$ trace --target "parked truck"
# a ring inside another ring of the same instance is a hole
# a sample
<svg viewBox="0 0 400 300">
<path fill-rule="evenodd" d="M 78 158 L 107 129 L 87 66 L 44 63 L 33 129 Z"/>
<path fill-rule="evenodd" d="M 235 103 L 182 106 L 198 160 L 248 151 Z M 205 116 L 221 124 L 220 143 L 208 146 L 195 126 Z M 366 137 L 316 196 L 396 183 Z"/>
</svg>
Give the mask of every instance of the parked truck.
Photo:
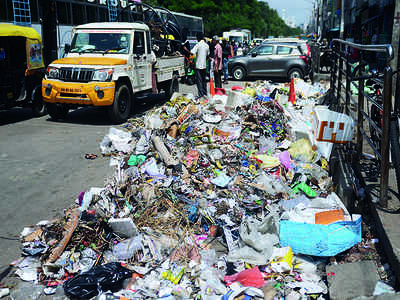
<svg viewBox="0 0 400 300">
<path fill-rule="evenodd" d="M 137 22 L 130 23 L 120 22 L 94 23 L 81 25 L 74 28 L 71 46 L 66 48 L 66 56 L 49 64 L 46 75 L 42 83 L 42 93 L 49 115 L 54 119 L 61 119 L 65 117 L 71 108 L 83 106 L 97 106 L 106 107 L 112 122 L 120 123 L 126 120 L 135 106 L 139 95 L 151 92 L 152 88 L 152 41 L 149 27 L 145 24 Z M 174 57 L 164 55 L 157 58 L 156 78 L 158 90 L 163 90 L 169 98 L 175 91 L 179 91 L 179 77 L 184 75 L 184 57 L 175 53 Z"/>
<path fill-rule="evenodd" d="M 242 29 L 234 29 L 232 30 L 227 32 L 223 32 L 223 38 L 225 38 L 231 42 L 233 41 L 235 43 L 242 43 L 247 42 L 249 45 L 251 41 L 251 34 L 250 30 Z"/>
</svg>

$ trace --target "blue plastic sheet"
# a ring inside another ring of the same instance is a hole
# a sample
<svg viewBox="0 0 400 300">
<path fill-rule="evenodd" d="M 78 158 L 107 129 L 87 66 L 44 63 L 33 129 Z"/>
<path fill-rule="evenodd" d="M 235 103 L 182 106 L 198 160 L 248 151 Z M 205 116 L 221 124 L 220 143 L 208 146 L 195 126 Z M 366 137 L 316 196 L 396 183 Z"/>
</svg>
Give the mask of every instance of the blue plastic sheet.
<svg viewBox="0 0 400 300">
<path fill-rule="evenodd" d="M 282 247 L 289 246 L 292 248 L 293 252 L 298 253 L 316 256 L 334 256 L 350 248 L 361 241 L 361 217 L 360 217 L 354 221 L 343 221 L 337 222 L 327 225 L 301 223 L 284 220 L 280 220 L 280 244 Z"/>
</svg>

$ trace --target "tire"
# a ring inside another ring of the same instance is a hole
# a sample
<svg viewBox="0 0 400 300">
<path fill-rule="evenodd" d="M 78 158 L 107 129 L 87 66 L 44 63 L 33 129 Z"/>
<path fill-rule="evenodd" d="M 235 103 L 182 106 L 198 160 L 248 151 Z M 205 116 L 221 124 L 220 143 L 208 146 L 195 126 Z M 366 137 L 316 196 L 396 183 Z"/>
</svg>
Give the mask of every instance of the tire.
<svg viewBox="0 0 400 300">
<path fill-rule="evenodd" d="M 303 79 L 303 75 L 304 76 L 302 71 L 298 68 L 293 68 L 289 70 L 288 77 L 289 80 L 299 78 Z"/>
<path fill-rule="evenodd" d="M 243 80 L 246 76 L 246 71 L 243 67 L 239 66 L 234 66 L 232 70 L 232 75 L 235 80 L 239 81 Z"/>
<path fill-rule="evenodd" d="M 46 106 L 43 100 L 40 88 L 34 93 L 32 101 L 32 111 L 34 116 L 36 117 L 40 117 L 45 115 L 46 113 Z"/>
<path fill-rule="evenodd" d="M 179 85 L 178 76 L 174 75 L 173 74 L 173 78 L 169 81 L 166 82 L 165 89 L 165 94 L 168 100 L 171 98 L 174 93 L 175 92 L 179 92 Z"/>
<path fill-rule="evenodd" d="M 69 111 L 69 109 L 68 105 L 64 104 L 52 103 L 47 103 L 46 106 L 48 112 L 51 118 L 55 120 L 61 119 L 65 119 L 65 118 Z"/>
<path fill-rule="evenodd" d="M 187 76 L 186 83 L 189 85 L 194 85 L 195 83 L 195 77 L 196 76 L 192 75 L 188 77 Z"/>
<path fill-rule="evenodd" d="M 108 113 L 110 118 L 112 122 L 119 124 L 126 121 L 130 115 L 132 106 L 132 96 L 130 90 L 126 84 L 117 85 L 113 104 L 108 108 Z"/>
</svg>

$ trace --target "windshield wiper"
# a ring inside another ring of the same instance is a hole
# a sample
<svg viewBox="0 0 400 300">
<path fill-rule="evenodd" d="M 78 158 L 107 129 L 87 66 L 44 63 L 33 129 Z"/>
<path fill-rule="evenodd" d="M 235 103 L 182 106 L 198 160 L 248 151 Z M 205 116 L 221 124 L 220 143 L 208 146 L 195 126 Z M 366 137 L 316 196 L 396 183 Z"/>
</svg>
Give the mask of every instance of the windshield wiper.
<svg viewBox="0 0 400 300">
<path fill-rule="evenodd" d="M 77 52 L 80 54 L 83 53 L 91 53 L 95 51 L 99 51 L 98 49 L 94 48 L 90 48 L 88 49 L 83 49 Z"/>
<path fill-rule="evenodd" d="M 103 55 L 109 52 L 110 51 L 115 50 L 119 51 L 118 50 L 126 49 L 126 47 L 114 47 L 106 50 L 102 53 Z"/>
</svg>

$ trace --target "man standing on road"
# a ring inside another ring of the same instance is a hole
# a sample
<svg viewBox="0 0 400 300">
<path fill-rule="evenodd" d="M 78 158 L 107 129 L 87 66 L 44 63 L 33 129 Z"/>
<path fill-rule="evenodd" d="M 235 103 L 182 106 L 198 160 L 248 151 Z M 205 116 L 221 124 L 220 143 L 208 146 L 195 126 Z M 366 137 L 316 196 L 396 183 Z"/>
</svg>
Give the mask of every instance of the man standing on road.
<svg viewBox="0 0 400 300">
<path fill-rule="evenodd" d="M 208 56 L 210 52 L 209 47 L 205 41 L 202 33 L 198 33 L 197 36 L 198 43 L 194 46 L 191 52 L 192 54 L 196 55 L 196 82 L 198 93 L 197 99 L 207 95 L 206 69 L 206 61 Z"/>
<path fill-rule="evenodd" d="M 228 43 L 226 38 L 224 38 L 222 44 L 223 56 L 222 54 L 223 62 L 223 71 L 224 79 L 223 83 L 226 84 L 228 83 L 228 61 L 233 55 L 232 46 Z"/>
<path fill-rule="evenodd" d="M 220 44 L 217 36 L 214 36 L 213 39 L 213 44 L 215 45 L 214 54 L 214 73 L 215 87 L 218 88 L 222 88 L 221 74 L 222 72 L 222 48 Z"/>
</svg>

